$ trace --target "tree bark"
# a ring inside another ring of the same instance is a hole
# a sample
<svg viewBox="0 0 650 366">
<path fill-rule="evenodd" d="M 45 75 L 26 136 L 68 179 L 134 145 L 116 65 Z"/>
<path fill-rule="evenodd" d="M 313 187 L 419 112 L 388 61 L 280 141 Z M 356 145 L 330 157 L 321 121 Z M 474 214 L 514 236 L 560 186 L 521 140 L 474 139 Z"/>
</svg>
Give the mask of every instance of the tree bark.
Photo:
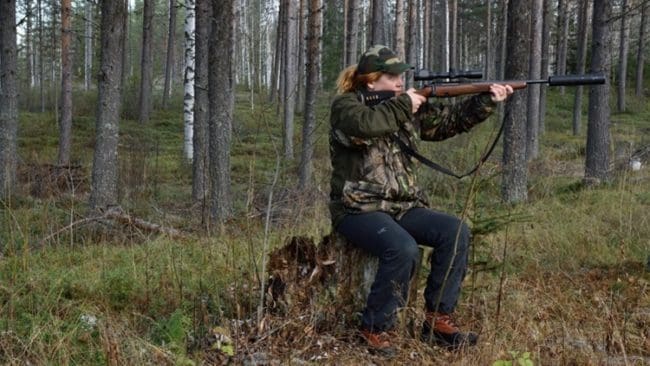
<svg viewBox="0 0 650 366">
<path fill-rule="evenodd" d="M 360 4 L 358 0 L 348 0 L 349 8 L 348 7 L 347 30 L 346 42 L 345 67 L 357 63 L 358 45 L 359 21 Z"/>
<path fill-rule="evenodd" d="M 165 76 L 162 103 L 162 108 L 167 109 L 172 87 L 172 82 L 174 63 L 174 53 L 176 21 L 176 0 L 169 0 L 169 24 L 167 42 L 167 48 L 165 68 Z"/>
<path fill-rule="evenodd" d="M 191 162 L 193 159 L 193 133 L 194 129 L 193 125 L 194 103 L 194 88 L 195 44 L 195 0 L 185 0 L 186 14 L 184 26 L 185 44 L 184 96 L 184 155 L 186 160 Z"/>
<path fill-rule="evenodd" d="M 458 46 L 458 0 L 449 0 L 451 1 L 449 9 L 449 30 L 450 34 L 449 39 L 449 68 L 457 68 L 459 64 L 458 55 L 459 57 Z"/>
<path fill-rule="evenodd" d="M 577 55 L 577 74 L 584 74 L 587 54 L 588 28 L 588 20 L 590 0 L 580 0 L 579 6 L 578 23 L 578 31 L 577 36 L 578 40 Z M 583 86 L 576 86 L 575 91 L 572 125 L 573 129 L 573 135 L 576 136 L 580 134 L 581 129 L 582 107 Z"/>
<path fill-rule="evenodd" d="M 0 5 L 0 122 L 0 197 L 5 203 L 13 196 L 16 184 L 17 154 L 18 103 L 17 75 L 16 10 L 15 0 L 1 0 Z"/>
<path fill-rule="evenodd" d="M 71 21 L 72 11 L 71 0 L 62 0 L 61 5 L 61 63 L 62 67 L 61 82 L 61 115 L 59 127 L 59 138 L 58 161 L 58 165 L 69 165 L 70 159 L 72 122 L 72 73 L 71 36 Z"/>
<path fill-rule="evenodd" d="M 585 172 L 584 182 L 589 185 L 598 185 L 609 180 L 609 156 L 610 140 L 609 121 L 610 117 L 609 98 L 610 87 L 608 78 L 606 78 L 606 84 L 590 87 Z M 611 16 L 612 8 L 612 0 L 594 0 L 592 28 L 591 67 L 591 72 L 603 72 L 607 77 L 610 72 L 610 62 L 608 56 L 608 51 L 610 46 L 610 26 L 608 22 Z"/>
<path fill-rule="evenodd" d="M 121 83 L 122 57 L 120 53 L 124 27 L 123 23 L 127 20 L 121 0 L 101 0 L 101 62 L 98 80 L 98 96 L 96 126 L 96 138 L 93 161 L 91 190 L 89 204 L 92 209 L 105 209 L 118 203 L 118 192 L 117 187 L 118 165 L 119 120 L 121 105 Z"/>
<path fill-rule="evenodd" d="M 526 152 L 527 160 L 529 161 L 537 158 L 539 154 L 539 120 L 540 84 L 532 84 L 527 87 L 527 135 Z M 543 0 L 529 0 L 532 2 L 531 15 L 529 62 L 528 77 L 531 79 L 539 79 L 541 76 L 541 60 L 542 15 Z"/>
<path fill-rule="evenodd" d="M 233 64 L 232 57 L 234 53 L 234 0 L 212 0 L 213 18 L 210 40 L 209 63 L 209 104 L 210 108 L 209 127 L 209 159 L 211 175 L 211 219 L 215 222 L 222 222 L 232 216 L 232 198 L 230 189 L 231 173 L 230 157 L 234 96 Z"/>
<path fill-rule="evenodd" d="M 644 68 L 645 60 L 644 62 L 645 44 L 645 34 L 647 19 L 647 14 L 648 2 L 644 2 L 641 6 L 641 16 L 639 28 L 638 46 L 637 53 L 637 59 L 636 78 L 635 93 L 636 97 L 642 97 L 644 93 L 643 90 L 643 82 Z"/>
<path fill-rule="evenodd" d="M 153 20 L 155 4 L 154 0 L 143 0 L 143 30 L 142 41 L 141 64 L 141 74 L 139 96 L 139 123 L 146 123 L 149 121 L 152 108 L 152 90 L 153 56 L 152 52 L 153 30 Z"/>
<path fill-rule="evenodd" d="M 405 58 L 407 63 L 413 66 L 417 65 L 417 53 L 419 49 L 417 41 L 418 18 L 417 13 L 418 9 L 416 0 L 407 0 L 408 12 L 408 35 L 406 41 L 406 56 Z M 411 87 L 413 83 L 411 77 L 412 73 L 407 72 L 406 75 L 409 76 L 405 81 L 405 86 L 407 89 Z"/>
<path fill-rule="evenodd" d="M 207 169 L 209 165 L 208 160 L 208 112 L 209 108 L 208 85 L 208 74 L 209 36 L 211 33 L 211 22 L 212 10 L 211 0 L 196 0 L 195 70 L 194 91 L 195 96 L 193 134 L 193 154 L 192 167 L 193 175 L 192 196 L 195 202 L 201 202 L 205 199 L 208 188 L 208 174 Z"/>
<path fill-rule="evenodd" d="M 550 56 L 549 53 L 551 35 L 550 31 L 552 27 L 553 18 L 551 15 L 551 0 L 544 0 L 543 11 L 543 24 L 542 39 L 541 62 L 541 73 L 540 75 L 542 79 L 548 79 L 549 73 Z M 542 136 L 545 131 L 545 121 L 548 85 L 542 84 L 540 88 L 539 125 L 539 135 Z"/>
<path fill-rule="evenodd" d="M 307 49 L 306 88 L 303 129 L 302 134 L 302 149 L 299 178 L 299 186 L 301 190 L 310 187 L 313 173 L 313 166 L 312 162 L 315 142 L 316 116 L 315 106 L 317 91 L 319 90 L 320 58 L 321 29 L 322 25 L 322 11 L 321 0 L 309 0 L 309 11 L 307 35 Z"/>
<path fill-rule="evenodd" d="M 372 17 L 371 24 L 372 22 L 371 31 L 371 45 L 386 45 L 384 5 L 384 0 L 372 0 Z"/>
<path fill-rule="evenodd" d="M 405 35 L 404 8 L 404 0 L 396 0 L 395 23 L 395 31 L 394 50 L 397 56 L 402 60 L 406 59 Z"/>
<path fill-rule="evenodd" d="M 93 3 L 90 1 L 86 1 L 84 10 L 85 14 L 84 27 L 84 90 L 87 91 L 91 88 L 93 54 L 92 50 L 93 30 Z"/>
<path fill-rule="evenodd" d="M 626 103 L 625 94 L 627 75 L 627 65 L 629 45 L 628 11 L 628 0 L 623 0 L 621 7 L 621 21 L 619 42 L 619 60 L 618 69 L 617 92 L 617 109 L 620 114 L 626 111 Z"/>
<path fill-rule="evenodd" d="M 283 67 L 284 81 L 284 95 L 283 99 L 284 109 L 284 123 L 283 138 L 284 158 L 288 160 L 293 160 L 293 154 L 294 114 L 296 103 L 297 82 L 296 63 L 296 8 L 293 0 L 287 0 L 286 6 L 287 16 L 287 22 L 286 29 L 284 63 Z"/>
<path fill-rule="evenodd" d="M 42 0 L 37 0 L 39 31 L 38 29 L 39 45 L 39 85 L 40 105 L 40 109 L 41 113 L 45 113 L 45 103 L 44 82 L 45 78 L 44 63 L 44 47 L 43 26 L 42 11 Z"/>
<path fill-rule="evenodd" d="M 503 166 L 502 198 L 505 202 L 512 203 L 523 202 L 527 200 L 527 175 L 526 152 L 526 125 L 521 122 L 526 114 L 526 97 L 524 93 L 514 93 L 505 106 Z M 505 79 L 525 79 L 528 69 L 528 13 L 527 0 L 510 0 L 508 11 L 507 42 L 507 56 L 505 72 Z"/>
<path fill-rule="evenodd" d="M 569 0 L 559 0 L 558 7 L 558 24 L 556 52 L 556 75 L 565 75 L 566 73 L 567 52 L 568 42 L 569 17 L 568 8 L 568 4 Z M 564 95 L 565 89 L 563 85 L 559 89 L 561 94 Z"/>
<path fill-rule="evenodd" d="M 495 76 L 494 66 L 494 59 L 495 49 L 493 40 L 492 13 L 492 9 L 491 0 L 486 0 L 486 38 L 485 61 L 485 76 L 487 80 L 494 80 Z"/>
</svg>

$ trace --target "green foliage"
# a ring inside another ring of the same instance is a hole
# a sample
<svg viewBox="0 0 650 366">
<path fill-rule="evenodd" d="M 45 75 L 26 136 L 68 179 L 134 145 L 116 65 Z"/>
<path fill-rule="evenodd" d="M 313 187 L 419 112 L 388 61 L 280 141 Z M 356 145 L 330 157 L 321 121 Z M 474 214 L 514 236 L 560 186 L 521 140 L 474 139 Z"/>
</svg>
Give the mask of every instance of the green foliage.
<svg viewBox="0 0 650 366">
<path fill-rule="evenodd" d="M 512 360 L 498 360 L 493 363 L 492 366 L 534 366 L 533 362 L 530 358 L 530 352 L 524 352 L 520 354 L 518 351 L 510 351 L 511 357 L 512 355 Z"/>
</svg>

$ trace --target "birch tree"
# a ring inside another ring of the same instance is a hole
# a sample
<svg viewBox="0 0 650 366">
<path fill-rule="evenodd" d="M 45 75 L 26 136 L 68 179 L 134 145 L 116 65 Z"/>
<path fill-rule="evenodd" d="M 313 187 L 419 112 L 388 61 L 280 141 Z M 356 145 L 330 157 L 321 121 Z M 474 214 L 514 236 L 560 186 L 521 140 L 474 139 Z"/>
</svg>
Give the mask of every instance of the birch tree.
<svg viewBox="0 0 650 366">
<path fill-rule="evenodd" d="M 591 86 L 589 96 L 589 108 L 586 153 L 585 175 L 584 180 L 587 185 L 598 185 L 609 180 L 609 160 L 610 137 L 609 124 L 610 116 L 609 99 L 610 85 L 607 76 L 605 85 Z M 612 0 L 594 0 L 592 25 L 591 72 L 602 72 L 609 76 L 610 68 L 608 53 L 610 45 L 610 26 L 609 21 L 612 11 Z"/>
<path fill-rule="evenodd" d="M 118 170 L 119 119 L 121 106 L 121 80 L 122 60 L 121 49 L 124 26 L 126 19 L 125 9 L 120 0 L 101 0 L 101 63 L 99 71 L 95 145 L 93 159 L 91 191 L 89 202 L 91 208 L 95 210 L 118 204 L 118 192 L 117 188 Z"/>
<path fill-rule="evenodd" d="M 72 71 L 71 42 L 71 23 L 72 9 L 71 0 L 61 0 L 61 63 L 62 67 L 61 72 L 61 116 L 59 124 L 59 138 L 58 161 L 58 165 L 69 165 L 70 159 L 72 122 Z"/>
<path fill-rule="evenodd" d="M 194 129 L 193 125 L 194 101 L 194 88 L 195 44 L 195 0 L 186 0 L 185 5 L 186 13 L 184 27 L 185 47 L 184 94 L 184 150 L 183 148 L 185 158 L 190 162 L 193 158 L 193 133 Z"/>
<path fill-rule="evenodd" d="M 0 200 L 7 201 L 14 193 L 16 182 L 17 154 L 18 103 L 17 76 L 16 12 L 16 5 L 15 0 L 1 0 L 0 5 L 0 121 Z"/>
<path fill-rule="evenodd" d="M 505 106 L 503 161 L 502 197 L 505 202 L 512 203 L 527 201 L 527 175 L 526 152 L 526 125 L 521 122 L 526 114 L 526 100 L 525 93 L 514 93 Z M 505 79 L 525 79 L 528 69 L 528 13 L 527 0 L 510 0 L 507 17 L 507 56 L 505 66 Z"/>
</svg>

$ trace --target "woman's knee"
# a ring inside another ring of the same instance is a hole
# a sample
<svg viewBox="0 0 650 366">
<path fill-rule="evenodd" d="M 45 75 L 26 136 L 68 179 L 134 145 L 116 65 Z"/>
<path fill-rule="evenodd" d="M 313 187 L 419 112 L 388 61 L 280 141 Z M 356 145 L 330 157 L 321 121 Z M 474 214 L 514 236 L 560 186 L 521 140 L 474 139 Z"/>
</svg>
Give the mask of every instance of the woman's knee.
<svg viewBox="0 0 650 366">
<path fill-rule="evenodd" d="M 395 242 L 385 253 L 385 259 L 402 263 L 407 264 L 411 263 L 415 261 L 419 255 L 419 251 L 417 242 L 411 238 L 397 242 Z"/>
</svg>

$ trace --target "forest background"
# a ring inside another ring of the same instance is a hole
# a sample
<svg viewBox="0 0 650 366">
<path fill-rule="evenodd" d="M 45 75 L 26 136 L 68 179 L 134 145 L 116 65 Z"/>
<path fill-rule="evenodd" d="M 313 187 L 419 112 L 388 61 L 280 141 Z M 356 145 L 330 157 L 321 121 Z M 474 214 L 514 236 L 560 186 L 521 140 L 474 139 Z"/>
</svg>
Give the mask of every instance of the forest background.
<svg viewBox="0 0 650 366">
<path fill-rule="evenodd" d="M 537 79 L 570 73 L 603 72 L 609 81 L 603 86 L 564 88 L 531 87 L 515 93 L 504 109 L 472 132 L 441 143 L 420 145 L 423 152 L 457 171 L 467 171 L 480 158 L 503 120 L 504 140 L 476 174 L 461 181 L 421 168 L 420 179 L 434 206 L 470 222 L 474 239 L 470 268 L 459 310 L 464 325 L 482 334 L 478 347 L 453 354 L 417 341 L 409 324 L 423 318 L 421 298 L 403 312 L 402 349 L 393 363 L 450 364 L 650 364 L 650 296 L 648 292 L 650 243 L 648 165 L 650 158 L 646 20 L 649 0 L 335 0 L 93 1 L 3 0 L 0 4 L 0 334 L 1 364 L 308 364 L 313 363 L 362 364 L 387 362 L 369 354 L 355 336 L 355 315 L 341 312 L 324 296 L 277 311 L 266 290 L 270 252 L 299 236 L 317 242 L 331 231 L 327 208 L 329 179 L 328 110 L 338 72 L 372 44 L 387 44 L 413 65 L 434 71 L 480 69 L 486 79 Z"/>
</svg>

